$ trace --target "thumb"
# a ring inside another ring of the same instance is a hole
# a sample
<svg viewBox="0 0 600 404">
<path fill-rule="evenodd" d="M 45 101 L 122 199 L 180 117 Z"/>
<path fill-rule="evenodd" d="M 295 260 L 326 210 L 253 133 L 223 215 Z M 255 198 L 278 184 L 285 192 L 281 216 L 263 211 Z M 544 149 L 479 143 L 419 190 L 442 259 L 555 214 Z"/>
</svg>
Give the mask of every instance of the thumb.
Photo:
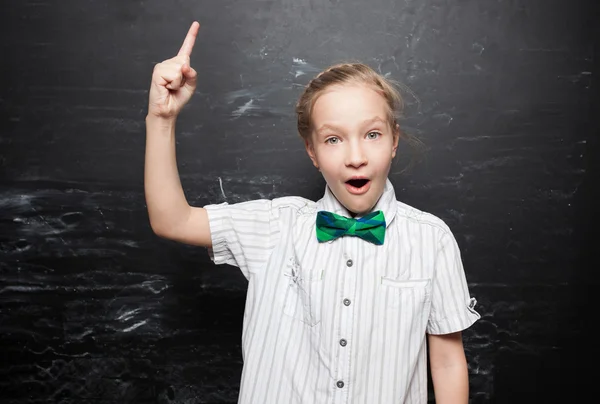
<svg viewBox="0 0 600 404">
<path fill-rule="evenodd" d="M 197 72 L 187 64 L 182 65 L 182 73 L 185 79 L 185 86 L 188 86 L 194 88 L 196 87 L 197 77 Z"/>
</svg>

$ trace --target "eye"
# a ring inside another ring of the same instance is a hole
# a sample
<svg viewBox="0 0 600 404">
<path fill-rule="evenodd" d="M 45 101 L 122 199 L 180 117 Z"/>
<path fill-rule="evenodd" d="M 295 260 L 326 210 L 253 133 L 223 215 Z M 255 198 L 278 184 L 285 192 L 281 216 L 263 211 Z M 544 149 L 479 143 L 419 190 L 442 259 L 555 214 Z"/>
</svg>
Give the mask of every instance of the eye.
<svg viewBox="0 0 600 404">
<path fill-rule="evenodd" d="M 381 136 L 381 133 L 373 131 L 367 134 L 367 138 L 370 139 L 376 139 Z"/>
<path fill-rule="evenodd" d="M 339 143 L 339 138 L 335 137 L 331 137 L 327 139 L 326 142 L 327 143 L 331 144 L 335 144 Z"/>
</svg>

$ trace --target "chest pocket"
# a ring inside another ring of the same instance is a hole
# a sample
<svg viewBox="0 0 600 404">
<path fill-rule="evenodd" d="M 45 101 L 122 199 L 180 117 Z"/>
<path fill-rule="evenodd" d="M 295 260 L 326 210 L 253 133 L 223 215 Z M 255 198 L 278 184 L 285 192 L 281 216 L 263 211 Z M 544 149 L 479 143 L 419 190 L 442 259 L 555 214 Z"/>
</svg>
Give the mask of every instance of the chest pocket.
<svg viewBox="0 0 600 404">
<path fill-rule="evenodd" d="M 395 309 L 409 310 L 412 309 L 416 311 L 425 309 L 430 306 L 431 298 L 431 279 L 399 280 L 381 276 L 382 297 L 385 299 L 385 303 L 388 308 Z"/>
<path fill-rule="evenodd" d="M 322 276 L 322 271 L 312 271 L 304 274 L 292 271 L 288 273 L 283 273 L 287 281 L 282 291 L 283 306 L 283 310 L 285 314 L 312 327 L 321 321 L 323 283 Z"/>
</svg>

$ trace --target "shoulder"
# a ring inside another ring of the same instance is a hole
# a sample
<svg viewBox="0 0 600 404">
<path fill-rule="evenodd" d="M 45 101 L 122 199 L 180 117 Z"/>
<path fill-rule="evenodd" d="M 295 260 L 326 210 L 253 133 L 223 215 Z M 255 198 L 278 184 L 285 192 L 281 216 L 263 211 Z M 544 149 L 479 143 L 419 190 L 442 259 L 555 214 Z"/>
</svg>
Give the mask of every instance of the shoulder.
<svg viewBox="0 0 600 404">
<path fill-rule="evenodd" d="M 217 204 L 204 205 L 204 208 L 208 211 L 210 216 L 225 215 L 237 216 L 247 221 L 253 218 L 262 218 L 261 221 L 268 217 L 274 219 L 282 216 L 297 216 L 301 214 L 315 209 L 316 203 L 306 198 L 295 196 L 286 196 L 269 199 L 257 199 L 233 203 L 224 202 Z"/>
<path fill-rule="evenodd" d="M 441 236 L 447 234 L 452 234 L 451 230 L 445 221 L 439 217 L 433 214 L 416 208 L 400 201 L 396 201 L 396 219 L 399 222 L 407 222 L 418 227 L 425 227 L 431 230 L 439 232 Z"/>
<path fill-rule="evenodd" d="M 283 209 L 300 210 L 311 204 L 314 204 L 314 202 L 302 197 L 292 196 L 285 196 L 272 199 L 256 199 L 231 203 L 227 202 L 223 202 L 216 204 L 210 204 L 203 206 L 208 209 L 234 209 L 250 211 L 253 210 L 279 210 Z"/>
<path fill-rule="evenodd" d="M 293 211 L 297 213 L 307 209 L 313 209 L 317 206 L 315 202 L 306 198 L 297 196 L 287 196 L 283 197 L 279 197 L 272 200 L 272 209 L 282 210 L 284 209 Z"/>
</svg>

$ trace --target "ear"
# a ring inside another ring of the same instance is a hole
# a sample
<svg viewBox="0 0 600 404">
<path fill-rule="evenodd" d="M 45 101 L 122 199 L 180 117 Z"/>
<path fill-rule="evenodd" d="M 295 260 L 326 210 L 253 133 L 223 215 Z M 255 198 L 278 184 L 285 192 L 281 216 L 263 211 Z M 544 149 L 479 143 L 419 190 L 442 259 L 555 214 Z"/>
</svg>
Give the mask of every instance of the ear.
<svg viewBox="0 0 600 404">
<path fill-rule="evenodd" d="M 304 139 L 306 151 L 312 162 L 314 166 L 318 169 L 319 169 L 318 163 L 316 159 L 316 156 L 313 145 L 310 139 Z"/>
<path fill-rule="evenodd" d="M 395 157 L 398 145 L 399 144 L 400 132 L 399 124 L 396 123 L 393 133 L 393 144 L 392 155 L 392 159 Z"/>
</svg>

